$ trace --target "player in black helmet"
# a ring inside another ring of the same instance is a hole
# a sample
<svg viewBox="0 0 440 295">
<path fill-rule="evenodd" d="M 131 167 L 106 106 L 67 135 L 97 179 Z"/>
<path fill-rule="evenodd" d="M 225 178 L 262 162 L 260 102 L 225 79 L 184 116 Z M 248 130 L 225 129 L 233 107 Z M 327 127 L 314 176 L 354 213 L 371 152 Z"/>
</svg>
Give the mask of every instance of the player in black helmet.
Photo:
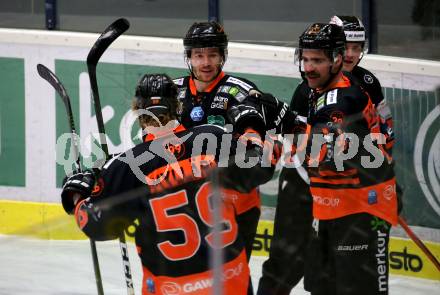
<svg viewBox="0 0 440 295">
<path fill-rule="evenodd" d="M 346 38 L 346 50 L 343 65 L 343 70 L 352 74 L 357 81 L 368 93 L 380 116 L 380 128 L 387 140 L 386 149 L 387 153 L 391 156 L 394 143 L 394 136 L 392 115 L 386 100 L 383 95 L 381 84 L 374 74 L 359 65 L 360 62 L 363 57 L 368 51 L 368 43 L 364 26 L 360 19 L 355 16 L 333 16 L 329 22 L 343 27 Z"/>
<path fill-rule="evenodd" d="M 241 103 L 249 94 L 251 90 L 258 91 L 257 86 L 253 83 L 243 78 L 229 75 L 222 71 L 223 66 L 227 59 L 228 47 L 228 38 L 222 26 L 216 22 L 197 22 L 192 25 L 183 39 L 185 60 L 191 75 L 173 80 L 179 89 L 178 96 L 180 106 L 179 113 L 182 124 L 186 127 L 196 126 L 208 123 L 223 126 L 230 123 L 226 115 L 228 109 Z M 260 199 L 259 194 L 256 190 L 251 193 L 247 199 L 237 200 L 236 207 L 240 232 L 245 239 L 248 259 L 250 257 L 254 238 L 260 214 Z"/>
<path fill-rule="evenodd" d="M 308 237 L 307 233 L 311 222 L 312 203 L 309 188 L 309 180 L 303 166 L 296 169 L 283 169 L 280 175 L 279 184 L 278 204 L 276 212 L 274 236 L 272 241 L 269 259 L 263 264 L 263 275 L 259 283 L 260 294 L 288 294 L 293 287 L 300 281 L 304 273 L 304 258 Z M 343 27 L 346 38 L 343 66 L 344 71 L 351 74 L 352 79 L 368 92 L 380 116 L 380 129 L 387 139 L 387 143 L 384 147 L 387 153 L 391 154 L 391 149 L 394 142 L 392 116 L 383 96 L 381 86 L 377 78 L 369 71 L 359 66 L 359 62 L 368 51 L 368 42 L 366 38 L 365 29 L 360 19 L 354 16 L 332 16 L 330 23 Z M 295 111 L 302 117 L 307 117 L 309 107 L 308 98 L 312 91 L 305 79 L 296 89 L 292 97 L 290 108 Z M 296 194 L 298 198 L 291 198 L 292 192 Z M 271 290 L 271 293 L 263 293 L 263 290 Z M 285 265 L 293 265 L 293 267 L 285 267 Z M 401 188 L 397 187 L 399 194 Z"/>
<path fill-rule="evenodd" d="M 257 294 L 289 294 L 291 290 L 299 281 L 304 274 L 304 265 L 308 266 L 319 258 L 315 249 L 310 252 L 310 258 L 306 259 L 306 254 L 309 250 L 309 230 L 312 220 L 312 198 L 311 193 L 307 192 L 310 179 L 304 174 L 304 167 L 296 169 L 283 169 L 280 177 L 279 194 L 274 229 L 274 236 L 272 241 L 269 259 L 263 264 L 263 275 L 260 281 Z M 313 99 L 316 93 L 321 93 L 332 84 L 335 76 L 339 74 L 340 68 L 345 66 L 341 61 L 344 51 L 341 45 L 342 31 L 331 26 L 327 27 L 323 24 L 316 24 L 308 29 L 300 38 L 300 48 L 297 52 L 296 58 L 305 82 L 298 86 L 291 101 L 291 109 L 297 111 L 300 116 L 310 117 L 316 108 L 321 109 L 334 100 Z M 318 275 L 319 269 L 313 269 L 317 273 L 309 272 L 305 279 L 305 283 L 312 294 L 334 294 L 334 285 L 323 284 L 322 290 L 310 287 L 328 282 Z M 386 165 L 387 173 L 392 176 L 392 165 Z M 334 112 L 334 119 L 339 121 L 338 116 L 343 113 Z M 337 294 L 351 293 L 339 288 Z M 358 84 L 357 80 L 351 76 L 351 83 Z M 302 54 L 306 48 L 308 52 L 305 58 Z M 327 56 L 329 60 L 322 59 L 322 53 Z M 358 38 L 362 34 L 350 34 Z M 316 52 L 320 52 L 321 56 L 315 56 Z M 388 237 L 385 233 L 384 242 Z M 309 88 L 310 84 L 314 91 Z M 337 89 L 339 93 L 343 90 Z M 381 280 L 385 278 L 378 276 Z M 376 294 L 373 290 L 371 294 Z M 332 37 L 333 33 L 336 38 Z"/>
<path fill-rule="evenodd" d="M 274 222 L 274 233 L 269 254 L 269 259 L 263 263 L 262 274 L 259 283 L 257 294 L 262 295 L 288 295 L 304 275 L 305 252 L 308 244 L 311 224 L 313 219 L 312 212 L 312 199 L 309 188 L 309 180 L 306 169 L 302 166 L 295 168 L 283 168 L 280 174 L 278 192 L 277 205 Z M 290 109 L 298 114 L 298 119 L 306 123 L 309 112 L 309 104 L 308 99 L 311 89 L 304 80 L 296 90 L 291 101 Z M 322 32 L 315 39 L 302 38 L 304 48 L 319 43 L 323 47 L 329 49 L 327 53 L 330 59 L 334 60 L 344 47 L 344 37 L 333 38 Z M 335 68 L 331 63 L 327 63 L 328 75 L 321 77 L 316 73 L 312 73 L 314 86 L 317 82 L 324 86 L 331 82 L 332 78 L 340 72 L 340 66 Z M 296 131 L 305 133 L 305 128 Z M 305 73 L 301 73 L 305 80 Z M 299 55 L 295 58 L 299 59 Z"/>
<path fill-rule="evenodd" d="M 246 193 L 270 179 L 275 167 L 262 167 L 258 161 L 242 175 L 237 174 L 238 165 L 232 160 L 227 167 L 215 168 L 220 161 L 220 150 L 225 153 L 224 145 L 228 135 L 223 128 L 215 125 L 207 125 L 186 129 L 178 122 L 176 114 L 177 88 L 168 76 L 160 74 L 147 74 L 139 81 L 132 109 L 138 112 L 139 122 L 146 134 L 144 142 L 114 158 L 105 164 L 97 182 L 93 173 L 88 171 L 68 177 L 62 189 L 62 203 L 67 213 L 74 214 L 79 226 L 85 234 L 96 240 L 105 240 L 117 238 L 121 231 L 131 225 L 135 227 L 135 239 L 143 269 L 142 294 L 178 294 L 189 293 L 197 295 L 212 293 L 212 270 L 210 264 L 210 251 L 214 248 L 212 234 L 211 199 L 213 195 L 209 178 L 212 169 L 219 169 L 222 200 L 221 215 L 222 224 L 220 232 L 224 257 L 221 281 L 224 294 L 246 294 L 248 289 L 249 271 L 243 241 L 238 231 L 232 199 L 246 197 Z M 228 115 L 233 126 L 244 131 L 249 128 L 264 132 L 264 122 L 262 116 L 250 106 L 239 105 L 230 108 Z M 240 140 L 233 138 L 229 141 L 231 156 L 225 160 L 237 159 L 238 154 L 261 161 L 262 147 L 258 141 L 245 141 L 243 150 L 237 148 L 242 142 L 243 136 Z M 96 182 L 100 184 L 99 188 L 92 191 Z"/>
<path fill-rule="evenodd" d="M 308 122 L 310 123 L 312 136 L 326 136 L 326 143 L 322 144 L 318 158 L 311 155 L 308 164 L 308 172 L 310 179 L 310 189 L 313 200 L 314 232 L 306 265 L 305 286 L 312 294 L 389 294 L 387 256 L 390 226 L 397 224 L 397 201 L 395 179 L 391 161 L 387 158 L 384 150 L 385 140 L 375 140 L 379 130 L 379 117 L 369 96 L 356 82 L 345 75 L 341 70 L 343 64 L 344 50 L 339 44 L 340 39 L 345 37 L 342 27 L 332 24 L 315 24 L 308 28 L 300 38 L 298 56 L 299 66 L 312 90 L 309 100 L 309 109 Z M 366 140 L 371 140 L 381 159 L 377 165 L 369 165 L 362 160 L 369 151 Z M 349 159 L 344 160 L 342 166 L 338 166 L 338 158 L 347 153 L 356 136 L 361 142 L 355 154 Z M 332 71 L 328 75 L 328 65 Z"/>
</svg>

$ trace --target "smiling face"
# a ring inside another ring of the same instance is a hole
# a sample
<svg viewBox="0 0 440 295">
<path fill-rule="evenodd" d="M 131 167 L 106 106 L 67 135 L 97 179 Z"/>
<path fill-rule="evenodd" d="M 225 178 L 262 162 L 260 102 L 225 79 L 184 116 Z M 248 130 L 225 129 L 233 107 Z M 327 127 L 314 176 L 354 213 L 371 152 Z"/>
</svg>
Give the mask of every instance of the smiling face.
<svg viewBox="0 0 440 295">
<path fill-rule="evenodd" d="M 355 66 L 359 63 L 363 49 L 362 44 L 357 42 L 347 42 L 345 48 L 346 46 L 345 54 L 343 62 L 343 70 L 349 72 L 351 72 Z"/>
<path fill-rule="evenodd" d="M 218 48 L 195 48 L 191 50 L 191 54 L 190 61 L 193 73 L 198 81 L 205 83 L 208 83 L 214 80 L 218 75 L 221 70 L 221 66 L 223 62 L 223 58 Z"/>
<path fill-rule="evenodd" d="M 313 89 L 320 88 L 326 84 L 330 78 L 330 68 L 332 67 L 332 63 L 329 57 L 325 54 L 324 50 L 314 49 L 304 49 L 302 53 L 301 60 L 301 66 L 304 73 L 309 87 Z"/>
</svg>

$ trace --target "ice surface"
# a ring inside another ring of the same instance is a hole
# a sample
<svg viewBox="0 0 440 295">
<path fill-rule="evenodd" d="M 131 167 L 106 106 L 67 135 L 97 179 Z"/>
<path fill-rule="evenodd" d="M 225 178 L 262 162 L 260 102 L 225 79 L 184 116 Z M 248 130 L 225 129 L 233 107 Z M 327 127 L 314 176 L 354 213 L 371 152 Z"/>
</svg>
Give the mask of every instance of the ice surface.
<svg viewBox="0 0 440 295">
<path fill-rule="evenodd" d="M 90 251 L 89 241 L 61 241 L 41 240 L 8 236 L 0 236 L 0 295 L 19 295 L 24 294 L 41 295 L 70 294 L 68 295 L 97 294 Z M 117 295 L 126 294 L 121 256 L 117 241 L 97 242 L 98 252 L 105 294 L 110 295 Z M 396 276 L 390 276 L 390 295 L 421 295 L 440 294 L 440 282 Z M 129 243 L 130 258 L 136 294 L 140 294 L 141 267 L 133 244 Z M 250 262 L 253 283 L 255 287 L 261 274 L 261 264 L 267 257 L 253 257 Z M 291 294 L 310 294 L 302 289 L 302 284 L 298 285 Z"/>
</svg>

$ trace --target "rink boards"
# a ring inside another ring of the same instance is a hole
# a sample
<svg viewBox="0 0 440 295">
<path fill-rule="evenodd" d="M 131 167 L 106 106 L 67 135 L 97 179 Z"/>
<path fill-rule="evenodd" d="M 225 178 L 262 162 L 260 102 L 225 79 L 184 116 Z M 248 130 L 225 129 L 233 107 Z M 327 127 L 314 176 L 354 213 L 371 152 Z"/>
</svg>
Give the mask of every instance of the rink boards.
<svg viewBox="0 0 440 295">
<path fill-rule="evenodd" d="M 41 239 L 64 240 L 80 240 L 86 238 L 77 227 L 72 216 L 67 216 L 61 206 L 57 204 L 9 201 L 0 201 L 0 234 L 17 235 L 37 238 Z M 436 280 L 440 280 L 440 274 L 431 262 L 417 246 L 415 243 L 408 239 L 393 237 L 390 242 L 389 255 L 389 265 L 391 273 L 402 275 Z M 270 248 L 273 231 L 273 220 L 260 220 L 252 254 L 258 256 L 268 256 L 268 252 Z M 424 241 L 426 245 L 435 256 L 440 260 L 440 243 Z"/>
</svg>

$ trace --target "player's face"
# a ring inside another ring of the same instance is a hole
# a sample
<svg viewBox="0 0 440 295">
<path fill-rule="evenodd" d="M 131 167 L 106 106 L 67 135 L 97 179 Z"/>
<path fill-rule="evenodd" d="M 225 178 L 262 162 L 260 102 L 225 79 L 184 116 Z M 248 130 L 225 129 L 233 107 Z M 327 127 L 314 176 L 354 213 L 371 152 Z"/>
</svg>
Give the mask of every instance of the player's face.
<svg viewBox="0 0 440 295">
<path fill-rule="evenodd" d="M 215 79 L 221 69 L 221 65 L 223 61 L 223 59 L 218 48 L 197 48 L 193 49 L 192 48 L 190 61 L 192 66 L 193 72 L 197 79 L 203 82 L 210 82 Z"/>
<path fill-rule="evenodd" d="M 311 49 L 305 49 L 302 51 L 301 62 L 301 67 L 305 74 L 307 81 L 309 87 L 314 89 L 323 87 L 327 82 L 330 77 L 330 69 L 332 66 L 332 62 L 323 50 Z"/>
<path fill-rule="evenodd" d="M 358 63 L 361 57 L 361 56 L 363 49 L 361 44 L 360 43 L 352 42 L 347 42 L 345 48 L 346 46 L 345 57 L 344 55 L 343 66 L 343 70 L 346 71 L 351 72 L 353 69 Z"/>
</svg>

